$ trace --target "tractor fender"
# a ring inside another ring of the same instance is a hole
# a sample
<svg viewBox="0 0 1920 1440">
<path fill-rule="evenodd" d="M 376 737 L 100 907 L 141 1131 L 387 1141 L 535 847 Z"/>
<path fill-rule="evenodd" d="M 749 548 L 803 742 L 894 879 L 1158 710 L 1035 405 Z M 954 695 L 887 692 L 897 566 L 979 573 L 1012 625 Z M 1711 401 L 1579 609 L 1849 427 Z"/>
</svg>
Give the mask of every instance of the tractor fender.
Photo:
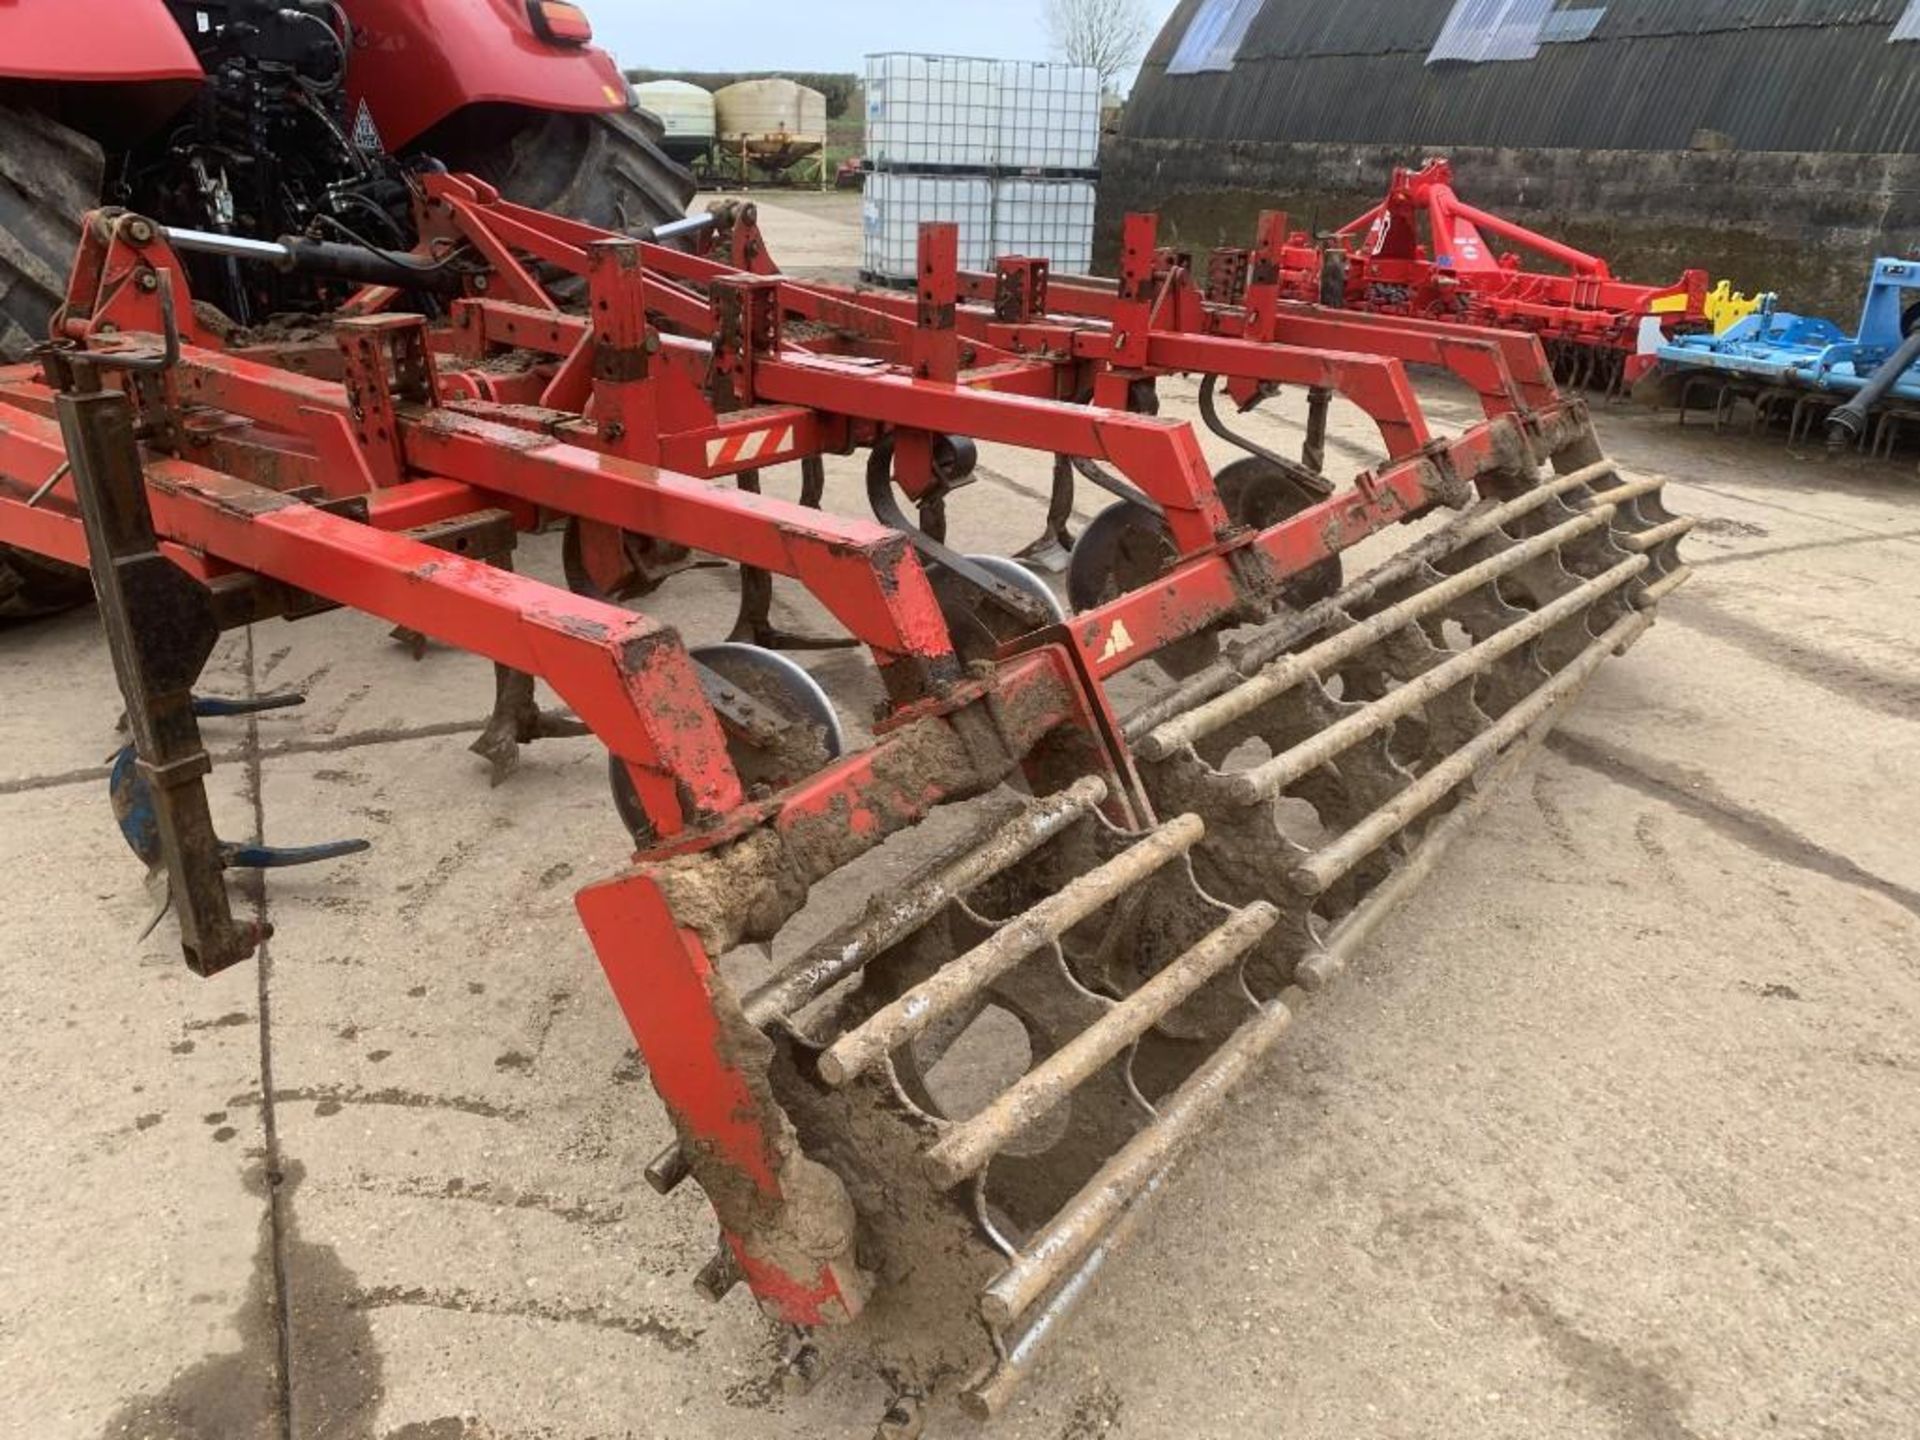
<svg viewBox="0 0 1920 1440">
<path fill-rule="evenodd" d="M 203 69 L 164 0 L 0 0 L 0 78 L 41 81 L 72 81 L 96 83 L 202 80 Z"/>
<path fill-rule="evenodd" d="M 453 0 L 427 7 L 414 0 L 346 0 L 345 7 L 356 29 L 357 43 L 348 79 L 349 104 L 356 117 L 364 104 L 388 150 L 400 150 L 458 111 L 481 103 L 504 103 L 547 111 L 600 114 L 625 111 L 630 103 L 627 84 L 609 54 L 593 46 L 553 44 L 536 33 L 525 0 Z"/>
</svg>

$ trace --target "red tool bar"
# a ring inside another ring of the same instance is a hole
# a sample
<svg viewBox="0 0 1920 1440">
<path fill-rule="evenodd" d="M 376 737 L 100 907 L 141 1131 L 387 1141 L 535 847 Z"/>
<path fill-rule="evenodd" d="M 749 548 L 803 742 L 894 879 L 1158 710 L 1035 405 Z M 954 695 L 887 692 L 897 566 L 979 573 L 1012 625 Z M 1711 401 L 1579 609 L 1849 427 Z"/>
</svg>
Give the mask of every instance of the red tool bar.
<svg viewBox="0 0 1920 1440">
<path fill-rule="evenodd" d="M 629 764 L 649 814 L 671 834 L 687 822 L 724 815 L 745 799 L 717 719 L 703 700 L 692 662 L 672 631 L 643 616 L 348 520 L 238 480 L 177 461 L 156 461 L 147 468 L 158 523 L 172 537 L 251 570 L 544 679 L 611 750 Z"/>
<path fill-rule="evenodd" d="M 1219 375 L 1240 379 L 1334 390 L 1359 407 L 1376 423 L 1391 458 L 1405 458 L 1425 448 L 1433 438 L 1403 367 L 1396 361 L 1355 354 L 1156 332 L 1148 340 L 1149 363 L 1154 369 Z"/>
<path fill-rule="evenodd" d="M 942 656 L 950 652 L 930 588 L 904 537 L 874 521 L 842 519 L 772 497 L 754 496 L 438 407 L 397 419 L 410 470 L 462 482 L 484 493 L 502 495 L 716 554 L 749 566 L 799 579 L 844 610 L 839 616 L 857 638 L 892 655 Z M 189 348 L 181 362 L 182 395 L 298 433 L 309 429 L 309 415 L 338 416 L 349 408 L 343 387 L 213 352 Z"/>
<path fill-rule="evenodd" d="M 1178 641 L 1203 632 L 1235 612 L 1242 599 L 1227 558 L 1209 555 L 1172 571 L 1154 583 L 1075 616 L 1067 623 L 1099 679 L 1105 680 Z M 1296 575 L 1435 504 L 1435 482 L 1439 474 L 1428 461 L 1399 465 L 1359 489 L 1339 494 L 1255 536 L 1250 543 L 1278 575 Z"/>
<path fill-rule="evenodd" d="M 81 520 L 69 511 L 52 509 L 48 501 L 30 509 L 11 489 L 0 490 L 0 533 L 4 533 L 8 544 L 76 566 L 85 566 L 88 550 Z M 186 569 L 193 569 L 192 556 L 169 551 L 169 557 Z"/>
<path fill-rule="evenodd" d="M 1249 289 L 1247 307 L 1207 304 L 1208 333 L 1220 337 L 1346 352 L 1446 368 L 1476 389 L 1489 416 L 1551 406 L 1559 398 L 1546 357 L 1533 337 L 1408 316 L 1386 316 L 1348 310 L 1328 310 L 1292 301 L 1262 305 L 1258 285 Z M 1122 301 L 1112 284 L 1089 277 L 1054 277 L 1049 282 L 1049 315 L 1043 326 L 1010 328 L 987 325 L 977 312 L 963 310 L 963 317 L 972 317 L 985 336 L 1017 350 L 1071 342 L 1073 332 L 1059 324 L 1063 317 L 1110 322 Z M 997 292 L 998 277 L 971 271 L 962 275 L 962 296 L 977 305 L 991 305 Z M 1489 345 L 1498 348 L 1508 374 L 1503 378 L 1468 346 Z"/>
<path fill-rule="evenodd" d="M 929 384 L 895 373 L 872 373 L 837 360 L 790 356 L 756 365 L 756 382 L 764 398 L 935 433 L 958 435 L 1076 457 L 1107 461 L 1165 508 L 1169 530 L 1185 554 L 1211 548 L 1228 523 L 1198 439 L 1184 422 L 1106 411 L 1032 397 Z"/>
<path fill-rule="evenodd" d="M 465 332 L 478 330 L 478 337 L 488 345 L 530 350 L 556 357 L 569 357 L 592 330 L 587 317 L 505 301 L 488 299 L 455 302 L 452 312 L 454 333 L 435 332 L 435 339 L 464 347 L 470 339 Z"/>
<path fill-rule="evenodd" d="M 1264 311 L 1252 304 L 1246 311 L 1215 307 L 1208 313 L 1212 332 L 1221 337 L 1263 339 L 1269 336 L 1307 349 L 1352 351 L 1445 369 L 1476 390 L 1488 418 L 1551 405 L 1558 399 L 1544 355 L 1531 337 L 1492 331 L 1476 334 L 1456 326 L 1382 323 L 1383 317 L 1276 304 Z M 1522 357 L 1523 369 L 1518 373 L 1511 362 Z M 1529 383 L 1521 382 L 1519 373 L 1529 374 Z"/>
<path fill-rule="evenodd" d="M 0 409 L 0 534 L 10 544 L 81 568 L 88 564 L 88 549 L 82 521 L 77 513 L 72 478 L 62 478 L 34 507 L 26 503 L 67 460 L 59 424 L 49 416 L 9 409 Z M 163 543 L 162 550 L 175 564 L 201 580 L 208 580 L 225 569 L 179 544 Z"/>
<path fill-rule="evenodd" d="M 422 471 L 462 479 L 481 490 L 510 495 L 553 510 L 716 554 L 750 567 L 797 579 L 833 611 L 843 625 L 882 659 L 905 657 L 938 660 L 952 655 L 947 633 L 929 582 L 906 537 L 876 522 L 839 518 L 780 499 L 728 489 L 505 427 L 441 411 L 424 420 L 403 421 L 408 461 Z"/>
<path fill-rule="evenodd" d="M 1258 382 L 1333 389 L 1360 407 L 1377 425 L 1391 457 L 1400 458 L 1419 452 L 1432 439 L 1396 351 L 1409 351 L 1422 363 L 1446 363 L 1432 345 L 1418 340 L 1392 341 L 1369 348 L 1370 335 L 1347 336 L 1359 343 L 1319 349 L 1321 338 L 1289 333 L 1284 343 L 1246 337 L 1244 315 L 1237 335 L 1228 324 L 1209 336 L 1154 327 L 1145 341 L 1146 368 L 1154 371 L 1209 374 Z M 1114 338 L 1110 327 L 1057 324 L 1052 316 L 1037 324 L 1002 325 L 986 310 L 964 305 L 956 316 L 962 335 L 1010 354 L 1038 349 L 1103 364 L 1115 363 Z M 1068 297 L 1067 314 L 1110 318 L 1118 301 L 1115 295 L 1055 284 L 1049 294 Z M 1495 372 L 1481 359 L 1462 354 L 1475 379 L 1506 399 Z M 978 285 L 966 286 L 969 299 L 982 299 Z M 872 297 L 897 307 L 901 301 Z M 1179 307 L 1162 306 L 1162 315 Z"/>
</svg>

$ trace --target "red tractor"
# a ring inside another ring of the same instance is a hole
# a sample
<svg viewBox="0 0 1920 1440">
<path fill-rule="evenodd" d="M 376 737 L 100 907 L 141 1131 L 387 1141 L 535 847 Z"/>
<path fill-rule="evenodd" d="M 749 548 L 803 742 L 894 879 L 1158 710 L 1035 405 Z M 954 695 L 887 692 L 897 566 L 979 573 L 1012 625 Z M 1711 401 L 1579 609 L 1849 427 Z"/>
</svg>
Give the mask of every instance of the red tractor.
<svg viewBox="0 0 1920 1440">
<path fill-rule="evenodd" d="M 449 169 L 480 174 L 511 200 L 616 231 L 644 231 L 682 214 L 694 191 L 692 176 L 658 149 L 659 126 L 638 108 L 613 58 L 595 46 L 585 13 L 556 0 L 148 0 L 0 0 L 0 362 L 16 360 L 50 333 L 84 215 L 102 205 L 130 208 L 164 223 L 237 236 L 287 236 L 399 252 L 415 246 L 414 195 L 421 173 Z M 206 255 L 191 262 L 191 288 L 216 326 L 251 327 L 279 315 L 329 310 L 351 288 Z M 86 600 L 86 576 L 0 547 L 0 618 L 20 618 Z"/>
</svg>

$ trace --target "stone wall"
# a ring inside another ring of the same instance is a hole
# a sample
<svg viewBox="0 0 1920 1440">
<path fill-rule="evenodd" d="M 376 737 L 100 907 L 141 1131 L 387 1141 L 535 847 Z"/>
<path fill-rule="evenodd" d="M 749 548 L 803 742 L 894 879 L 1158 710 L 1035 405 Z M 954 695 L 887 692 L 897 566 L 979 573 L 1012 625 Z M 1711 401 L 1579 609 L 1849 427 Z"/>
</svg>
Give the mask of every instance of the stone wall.
<svg viewBox="0 0 1920 1440">
<path fill-rule="evenodd" d="M 1857 319 L 1870 261 L 1882 254 L 1920 255 L 1920 156 L 1776 153 L 1706 150 L 1675 152 L 1538 150 L 1456 148 L 1416 153 L 1394 146 L 1153 140 L 1111 137 L 1104 152 L 1095 268 L 1112 270 L 1121 218 L 1128 210 L 1160 210 L 1165 241 L 1202 251 L 1218 244 L 1250 244 L 1259 210 L 1285 209 L 1298 229 L 1334 229 L 1379 201 L 1395 165 L 1416 165 L 1430 153 L 1449 154 L 1463 200 L 1602 256 L 1627 278 L 1663 284 L 1698 266 L 1746 291 L 1776 289 L 1785 308 L 1826 316 L 1850 327 Z"/>
</svg>

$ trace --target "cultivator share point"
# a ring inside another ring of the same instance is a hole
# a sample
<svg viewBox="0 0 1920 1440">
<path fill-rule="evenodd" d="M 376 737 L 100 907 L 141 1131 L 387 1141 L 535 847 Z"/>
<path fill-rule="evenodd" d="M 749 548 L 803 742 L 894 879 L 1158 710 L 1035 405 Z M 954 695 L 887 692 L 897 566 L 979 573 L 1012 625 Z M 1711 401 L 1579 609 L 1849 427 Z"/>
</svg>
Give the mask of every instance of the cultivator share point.
<svg viewBox="0 0 1920 1440">
<path fill-rule="evenodd" d="M 1177 1155 L 1543 736 L 1606 659 L 1631 647 L 1687 572 L 1657 482 L 1621 476 L 1530 336 L 1290 303 L 1267 251 L 1223 302 L 1135 216 L 1117 283 L 1058 276 L 1031 258 L 961 274 L 952 226 L 926 228 L 917 294 L 873 293 L 779 276 L 745 207 L 694 222 L 671 249 L 512 206 L 471 177 L 424 178 L 414 256 L 300 244 L 249 247 L 107 211 L 90 216 L 55 338 L 33 365 L 0 373 L 0 542 L 93 572 L 187 958 L 204 975 L 246 958 L 260 932 L 232 914 L 220 872 L 235 857 L 209 830 L 192 686 L 221 628 L 347 606 L 495 661 L 500 683 L 487 749 L 498 764 L 555 727 L 589 729 L 611 752 L 615 801 L 641 853 L 577 904 L 679 1138 L 647 1170 L 658 1189 L 697 1182 L 718 1217 L 721 1245 L 700 1284 L 717 1297 L 743 1281 L 771 1317 L 811 1332 L 789 1370 L 814 1375 L 836 1324 L 880 1352 L 900 1389 L 997 1413 L 1163 1184 Z M 1058 456 L 1044 542 L 1069 559 L 1070 615 L 1028 568 L 949 549 L 944 536 L 984 440 Z M 181 253 L 218 248 L 240 263 L 312 268 L 362 285 L 324 336 L 235 348 L 186 294 Z M 976 837 L 882 891 L 844 928 L 747 986 L 729 952 L 779 935 L 821 881 L 958 805 L 979 811 Z M 804 587 L 866 656 L 886 698 L 870 744 L 848 742 L 834 700 L 782 655 L 766 607 L 774 582 Z M 644 596 L 700 554 L 742 567 L 741 641 L 700 649 L 615 599 Z M 1292 386 L 1311 400 L 1304 460 L 1237 436 L 1217 400 L 1249 408 Z M 1406 376 L 1410 363 L 1446 368 L 1478 393 L 1486 419 L 1452 438 L 1432 433 Z M 1189 425 L 1152 414 L 1156 379 L 1200 375 L 1207 424 L 1245 453 L 1216 480 Z M 1325 475 L 1326 411 L 1342 400 L 1377 426 L 1385 462 L 1343 483 Z M 514 573 L 514 536 L 556 519 L 567 525 L 568 591 Z M 823 511 L 826 456 L 867 452 L 872 519 Z M 1010 1059 L 986 1094 L 957 1094 L 946 1062 L 986 1038 Z M 1115 497 L 1082 536 L 1067 524 L 1080 479 Z M 800 502 L 773 495 L 766 471 L 798 466 Z M 546 680 L 571 714 L 541 715 L 529 677 Z M 586 303 L 570 312 L 548 287 L 570 277 Z"/>
</svg>

